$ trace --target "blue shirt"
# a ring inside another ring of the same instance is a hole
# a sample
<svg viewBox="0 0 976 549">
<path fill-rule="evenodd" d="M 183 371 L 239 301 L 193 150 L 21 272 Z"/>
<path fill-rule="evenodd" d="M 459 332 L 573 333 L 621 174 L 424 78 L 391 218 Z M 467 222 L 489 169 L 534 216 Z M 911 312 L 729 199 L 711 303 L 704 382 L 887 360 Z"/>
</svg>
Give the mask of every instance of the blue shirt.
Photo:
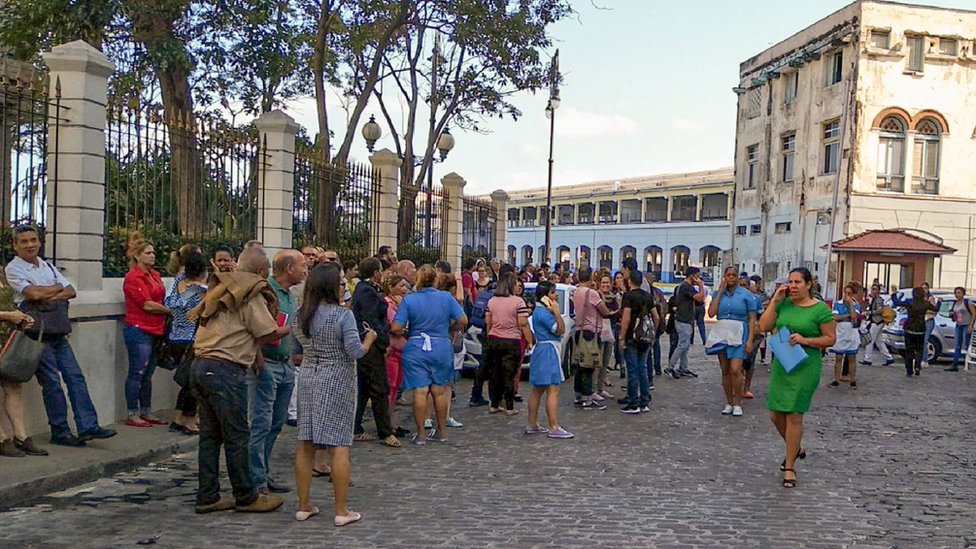
<svg viewBox="0 0 976 549">
<path fill-rule="evenodd" d="M 556 335 L 555 332 L 558 327 L 554 314 L 549 310 L 541 305 L 535 307 L 531 317 L 533 332 L 537 342 L 550 341 L 561 341 L 561 337 Z"/>
<path fill-rule="evenodd" d="M 423 288 L 404 297 L 394 318 L 394 322 L 408 328 L 409 337 L 425 333 L 430 337 L 449 338 L 449 328 L 453 322 L 465 314 L 453 295 L 447 292 L 431 288 Z"/>
<path fill-rule="evenodd" d="M 839 316 L 845 317 L 847 318 L 838 322 L 850 322 L 850 318 L 849 316 L 851 312 L 849 307 L 842 300 L 834 303 L 833 306 L 833 314 Z M 854 307 L 855 311 L 859 314 L 860 312 L 860 308 L 859 304 L 855 302 Z"/>
<path fill-rule="evenodd" d="M 168 341 L 176 343 L 191 343 L 195 340 L 196 324 L 187 318 L 187 313 L 202 301 L 207 289 L 203 284 L 189 284 L 182 293 L 178 292 L 178 285 L 186 276 L 180 272 L 176 277 L 169 293 L 164 300 L 163 304 L 172 311 L 171 322 L 167 337 Z"/>
<path fill-rule="evenodd" d="M 721 289 L 724 293 L 719 304 L 717 318 L 720 320 L 731 319 L 745 322 L 748 321 L 748 314 L 757 312 L 758 308 L 756 296 L 748 290 L 738 285 L 731 295 L 726 289 Z M 717 289 L 712 295 L 712 299 L 715 300 L 719 294 Z"/>
</svg>

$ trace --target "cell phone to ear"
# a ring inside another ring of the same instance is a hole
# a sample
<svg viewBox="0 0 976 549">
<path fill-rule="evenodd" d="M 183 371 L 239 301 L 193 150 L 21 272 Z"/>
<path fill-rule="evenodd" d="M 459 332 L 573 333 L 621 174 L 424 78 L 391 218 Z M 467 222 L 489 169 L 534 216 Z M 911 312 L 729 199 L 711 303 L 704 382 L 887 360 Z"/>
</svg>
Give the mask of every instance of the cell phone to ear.
<svg viewBox="0 0 976 549">
<path fill-rule="evenodd" d="M 541 299 L 542 304 L 547 308 L 551 308 L 552 304 L 551 299 L 547 296 L 543 296 Z"/>
</svg>

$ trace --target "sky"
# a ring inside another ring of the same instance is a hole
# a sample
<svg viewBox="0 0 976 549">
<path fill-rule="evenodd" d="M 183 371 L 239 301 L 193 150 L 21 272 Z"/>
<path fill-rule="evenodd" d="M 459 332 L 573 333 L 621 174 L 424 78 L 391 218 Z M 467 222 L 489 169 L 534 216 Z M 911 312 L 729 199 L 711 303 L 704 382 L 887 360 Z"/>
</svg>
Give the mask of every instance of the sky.
<svg viewBox="0 0 976 549">
<path fill-rule="evenodd" d="M 736 97 L 731 89 L 738 84 L 738 64 L 850 3 L 846 0 L 572 0 L 576 15 L 553 26 L 554 48 L 559 48 L 562 77 L 561 104 L 555 115 L 553 186 L 728 167 L 733 163 L 735 133 Z M 457 144 L 445 162 L 435 166 L 435 179 L 455 171 L 467 181 L 465 194 L 486 194 L 496 189 L 516 190 L 546 186 L 550 123 L 544 115 L 548 91 L 535 94 L 520 93 L 512 101 L 524 112 L 519 121 L 494 119 L 485 124 L 486 134 L 453 131 Z M 307 128 L 315 128 L 314 102 L 299 99 L 286 110 Z M 950 8 L 976 9 L 976 0 L 928 0 L 921 3 Z M 365 144 L 358 133 L 352 156 L 365 161 L 368 155 Z M 375 147 L 395 149 L 392 140 L 384 136 Z M 380 109 L 369 106 L 362 122 L 372 113 L 380 120 Z M 345 120 L 345 111 L 337 110 L 332 119 Z"/>
</svg>

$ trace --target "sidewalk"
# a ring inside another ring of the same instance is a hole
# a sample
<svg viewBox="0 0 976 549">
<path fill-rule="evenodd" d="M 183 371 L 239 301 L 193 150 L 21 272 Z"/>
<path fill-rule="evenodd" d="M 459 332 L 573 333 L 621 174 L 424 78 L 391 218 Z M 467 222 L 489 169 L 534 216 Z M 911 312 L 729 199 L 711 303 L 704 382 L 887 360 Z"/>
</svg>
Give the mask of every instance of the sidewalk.
<svg viewBox="0 0 976 549">
<path fill-rule="evenodd" d="M 0 457 L 0 508 L 7 508 L 48 494 L 92 481 L 156 461 L 166 459 L 177 453 L 193 451 L 197 446 L 199 437 L 171 433 L 166 426 L 155 426 L 151 428 L 135 428 L 118 424 L 107 426 L 118 431 L 116 436 L 108 439 L 88 441 L 86 448 L 75 448 L 51 445 L 47 434 L 34 436 L 36 443 L 49 452 L 50 456 L 16 458 Z"/>
</svg>

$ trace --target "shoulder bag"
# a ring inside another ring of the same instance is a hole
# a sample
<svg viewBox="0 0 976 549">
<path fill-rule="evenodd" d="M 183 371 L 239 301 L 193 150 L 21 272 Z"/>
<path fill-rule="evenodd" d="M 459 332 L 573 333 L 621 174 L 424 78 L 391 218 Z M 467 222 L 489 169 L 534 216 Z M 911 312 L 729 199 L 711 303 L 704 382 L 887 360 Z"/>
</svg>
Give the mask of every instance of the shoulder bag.
<svg viewBox="0 0 976 549">
<path fill-rule="evenodd" d="M 45 331 L 42 325 L 39 331 L 40 338 L 36 339 L 29 337 L 25 332 L 18 330 L 13 331 L 7 340 L 0 354 L 0 378 L 6 381 L 22 383 L 29 381 L 34 375 L 40 364 L 42 355 L 45 345 L 42 340 Z"/>
<path fill-rule="evenodd" d="M 596 333 L 586 330 L 580 329 L 576 335 L 576 342 L 574 354 L 574 361 L 579 368 L 592 369 L 601 368 L 603 363 L 600 345 Z M 584 298 L 583 310 L 582 314 L 579 318 L 586 319 L 586 309 L 588 302 L 588 292 L 593 291 L 587 288 L 588 291 Z"/>
</svg>

